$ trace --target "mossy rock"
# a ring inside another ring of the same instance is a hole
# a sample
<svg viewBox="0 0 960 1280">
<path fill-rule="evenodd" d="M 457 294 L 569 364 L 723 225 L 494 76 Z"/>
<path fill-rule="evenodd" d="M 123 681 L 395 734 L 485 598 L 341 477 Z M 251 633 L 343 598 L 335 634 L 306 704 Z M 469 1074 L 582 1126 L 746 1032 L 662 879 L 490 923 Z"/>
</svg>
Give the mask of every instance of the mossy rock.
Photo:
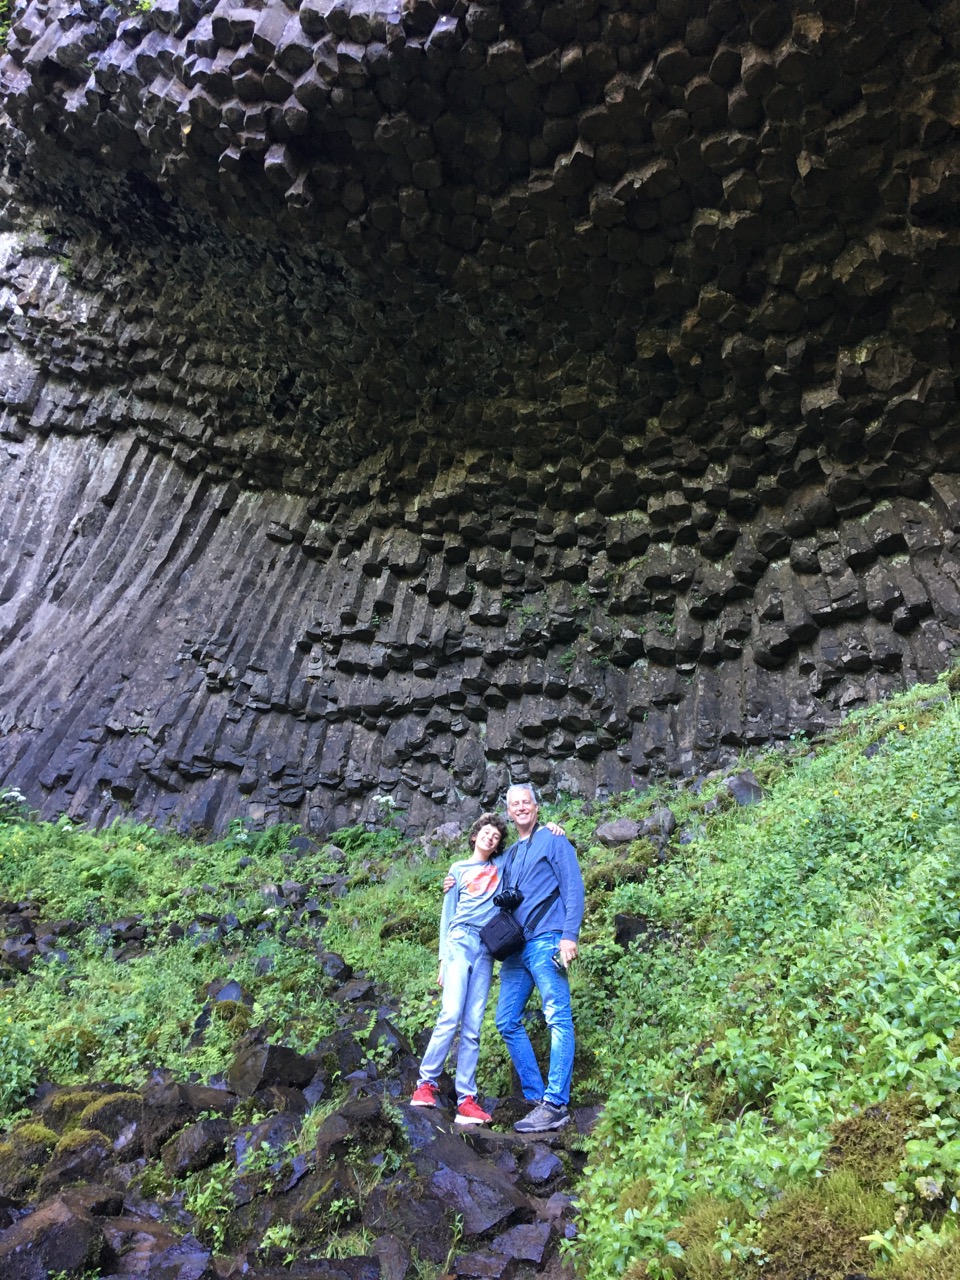
<svg viewBox="0 0 960 1280">
<path fill-rule="evenodd" d="M 74 1022 L 68 1022 L 50 1028 L 47 1034 L 48 1050 L 54 1055 L 62 1054 L 67 1057 L 74 1058 L 77 1068 L 91 1068 L 103 1046 L 102 1036 L 99 1029 Z"/>
<path fill-rule="evenodd" d="M 80 1123 L 80 1117 L 85 1108 L 105 1095 L 95 1090 L 66 1088 L 58 1090 L 44 1099 L 40 1107 L 40 1114 L 43 1122 L 59 1134 L 63 1134 L 77 1128 Z"/>
<path fill-rule="evenodd" d="M 769 1208 L 760 1234 L 759 1247 L 769 1260 L 764 1268 L 764 1280 L 842 1280 L 852 1273 L 872 1274 L 877 1259 L 864 1238 L 878 1231 L 882 1232 L 892 1226 L 897 1205 L 892 1195 L 864 1184 L 849 1170 L 838 1170 L 810 1186 L 790 1190 Z"/>
<path fill-rule="evenodd" d="M 111 1139 L 101 1131 L 81 1128 L 73 1130 L 61 1138 L 42 1173 L 39 1183 L 39 1193 L 45 1197 L 51 1195 L 66 1186 L 96 1179 L 113 1152 Z"/>
<path fill-rule="evenodd" d="M 16 1126 L 0 1145 L 0 1194 L 16 1198 L 26 1195 L 37 1185 L 42 1167 L 57 1144 L 58 1136 L 54 1131 L 41 1123 L 29 1121 Z"/>
<path fill-rule="evenodd" d="M 312 1178 L 302 1193 L 285 1208 L 285 1218 L 307 1241 L 319 1243 L 327 1233 L 356 1220 L 360 1212 L 357 1200 L 357 1180 L 350 1166 L 346 1162 L 336 1161 L 332 1166 Z"/>
<path fill-rule="evenodd" d="M 435 923 L 427 924 L 418 916 L 411 914 L 401 914 L 384 923 L 378 933 L 382 942 L 394 937 L 401 937 L 408 940 L 415 940 L 425 945 L 429 945 L 435 936 L 436 930 Z"/>
<path fill-rule="evenodd" d="M 139 1124 L 141 1120 L 143 1103 L 140 1095 L 132 1092 L 116 1092 L 99 1097 L 87 1105 L 79 1117 L 79 1125 L 85 1129 L 99 1130 L 115 1141 L 132 1124 Z"/>
<path fill-rule="evenodd" d="M 643 882 L 657 858 L 657 848 L 650 840 L 638 839 L 625 848 L 601 851 L 601 856 L 584 867 L 584 883 L 586 891 L 612 890 L 619 884 Z"/>
<path fill-rule="evenodd" d="M 879 1186 L 895 1177 L 905 1153 L 905 1140 L 927 1112 L 922 1100 L 915 1095 L 893 1092 L 883 1101 L 851 1115 L 831 1126 L 833 1141 L 827 1152 L 827 1157 L 833 1167 L 851 1171 L 864 1183 Z"/>
<path fill-rule="evenodd" d="M 83 1128 L 78 1128 L 72 1130 L 58 1141 L 53 1153 L 54 1157 L 74 1153 L 85 1148 L 93 1141 L 99 1141 L 111 1146 L 109 1136 L 98 1130 Z"/>
<path fill-rule="evenodd" d="M 249 1028 L 251 1020 L 251 1010 L 240 1001 L 224 1000 L 214 1003 L 211 1009 L 211 1015 L 226 1024 L 229 1029 L 238 1036 Z"/>
</svg>

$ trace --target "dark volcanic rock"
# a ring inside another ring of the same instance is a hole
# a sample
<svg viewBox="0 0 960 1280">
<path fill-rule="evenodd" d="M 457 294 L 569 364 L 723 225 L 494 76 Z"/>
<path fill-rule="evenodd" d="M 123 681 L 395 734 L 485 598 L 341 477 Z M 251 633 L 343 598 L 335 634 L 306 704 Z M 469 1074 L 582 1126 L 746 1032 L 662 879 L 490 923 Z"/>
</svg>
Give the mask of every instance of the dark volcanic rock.
<svg viewBox="0 0 960 1280">
<path fill-rule="evenodd" d="M 515 777 L 532 777 L 548 797 L 624 790 L 653 775 L 733 767 L 743 748 L 834 724 L 846 710 L 944 670 L 960 634 L 960 448 L 956 426 L 956 14 L 953 5 L 669 2 L 637 14 L 610 0 L 583 7 L 265 2 L 257 7 L 156 3 L 136 12 L 34 1 L 17 5 L 1 64 L 4 232 L 0 243 L 1 527 L 12 532 L 0 579 L 0 624 L 9 638 L 0 679 L 0 785 L 20 785 L 40 812 L 105 820 L 128 813 L 216 830 L 238 815 L 258 825 L 288 819 L 316 832 L 394 817 L 413 832 L 470 820 Z M 279 902 L 315 919 L 343 882 L 308 882 L 309 836 Z M 60 946 L 24 919 L 0 943 L 0 966 L 21 973 Z M 147 940 L 133 919 L 114 935 L 129 956 Z"/>
<path fill-rule="evenodd" d="M 227 1079 L 232 1090 L 240 1097 L 250 1097 L 258 1090 L 271 1085 L 302 1086 L 308 1085 L 318 1069 L 316 1061 L 304 1057 L 286 1046 L 255 1044 L 241 1051 L 228 1068 Z"/>
<path fill-rule="evenodd" d="M 602 824 L 595 832 L 596 837 L 602 844 L 612 847 L 621 844 L 626 844 L 636 840 L 641 831 L 641 824 L 628 819 L 621 818 Z"/>
<path fill-rule="evenodd" d="M 47 1202 L 28 1217 L 17 1222 L 0 1236 L 0 1272 L 6 1280 L 46 1280 L 51 1273 L 95 1270 L 105 1257 L 106 1243 L 102 1228 L 89 1213 L 64 1196 Z"/>
<path fill-rule="evenodd" d="M 164 1225 L 148 1221 L 115 1217 L 106 1219 L 103 1224 L 105 1239 L 118 1262 L 111 1264 L 113 1275 L 137 1277 L 141 1280 L 213 1280 L 217 1273 L 213 1266 L 211 1253 L 192 1236 L 180 1237 Z"/>
<path fill-rule="evenodd" d="M 142 1117 L 144 1150 L 148 1157 L 156 1156 L 165 1142 L 206 1110 L 230 1115 L 237 1102 L 237 1097 L 220 1089 L 163 1082 L 149 1085 L 142 1093 Z"/>
<path fill-rule="evenodd" d="M 98 1131 L 80 1128 L 73 1131 L 63 1138 L 44 1167 L 37 1189 L 38 1195 L 44 1198 L 71 1184 L 88 1182 L 97 1177 L 112 1154 L 112 1144 L 108 1136 Z"/>
<path fill-rule="evenodd" d="M 763 790 L 755 776 L 750 769 L 726 779 L 727 789 L 738 805 L 744 806 L 759 803 L 763 798 Z"/>
<path fill-rule="evenodd" d="M 196 1124 L 188 1126 L 163 1146 L 161 1154 L 164 1169 L 172 1178 L 182 1178 L 188 1173 L 202 1169 L 222 1158 L 231 1129 L 229 1122 L 221 1117 L 200 1121 Z"/>
</svg>

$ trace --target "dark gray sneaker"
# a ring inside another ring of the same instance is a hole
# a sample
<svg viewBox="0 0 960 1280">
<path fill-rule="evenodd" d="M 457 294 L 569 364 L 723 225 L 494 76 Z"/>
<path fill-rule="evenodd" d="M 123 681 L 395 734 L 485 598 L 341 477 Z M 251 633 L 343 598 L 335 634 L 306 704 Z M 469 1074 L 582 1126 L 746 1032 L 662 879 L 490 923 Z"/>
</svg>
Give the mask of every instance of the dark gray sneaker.
<svg viewBox="0 0 960 1280">
<path fill-rule="evenodd" d="M 562 1105 L 555 1105 L 545 1101 L 539 1104 L 525 1117 L 514 1124 L 515 1131 L 522 1133 L 533 1133 L 559 1129 L 568 1123 L 570 1116 L 568 1108 Z"/>
</svg>

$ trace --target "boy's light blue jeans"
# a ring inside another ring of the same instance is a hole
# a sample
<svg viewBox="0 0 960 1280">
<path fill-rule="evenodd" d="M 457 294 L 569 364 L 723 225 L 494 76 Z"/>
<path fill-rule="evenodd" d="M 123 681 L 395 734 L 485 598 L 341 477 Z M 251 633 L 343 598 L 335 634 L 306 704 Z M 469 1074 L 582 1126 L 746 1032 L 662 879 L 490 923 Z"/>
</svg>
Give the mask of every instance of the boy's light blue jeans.
<svg viewBox="0 0 960 1280">
<path fill-rule="evenodd" d="M 568 977 L 553 964 L 550 956 L 559 949 L 560 932 L 552 931 L 535 937 L 518 953 L 503 960 L 500 972 L 500 991 L 496 1019 L 496 1025 L 509 1051 L 526 1099 L 538 1101 L 542 1099 L 554 1105 L 568 1105 L 574 1061 L 575 1041 Z M 544 1017 L 551 1034 L 550 1064 L 546 1088 L 530 1041 L 522 1021 L 522 1016 L 534 985 L 540 993 Z"/>
<path fill-rule="evenodd" d="M 441 1010 L 420 1067 L 419 1082 L 437 1083 L 459 1026 L 460 1032 L 455 1082 L 459 1102 L 477 1095 L 476 1071 L 479 1054 L 480 1030 L 492 979 L 493 959 L 474 928 L 457 926 L 448 931 L 445 952 Z"/>
</svg>

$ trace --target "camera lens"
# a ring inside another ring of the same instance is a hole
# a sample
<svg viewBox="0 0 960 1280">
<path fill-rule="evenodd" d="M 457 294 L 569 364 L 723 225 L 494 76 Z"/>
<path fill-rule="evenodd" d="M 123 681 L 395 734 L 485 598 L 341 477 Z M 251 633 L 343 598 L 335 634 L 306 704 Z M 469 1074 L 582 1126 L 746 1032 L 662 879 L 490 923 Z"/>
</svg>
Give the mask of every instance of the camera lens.
<svg viewBox="0 0 960 1280">
<path fill-rule="evenodd" d="M 502 910 L 513 910 L 523 902 L 523 894 L 518 890 L 512 887 L 505 889 L 493 897 L 494 904 Z"/>
</svg>

